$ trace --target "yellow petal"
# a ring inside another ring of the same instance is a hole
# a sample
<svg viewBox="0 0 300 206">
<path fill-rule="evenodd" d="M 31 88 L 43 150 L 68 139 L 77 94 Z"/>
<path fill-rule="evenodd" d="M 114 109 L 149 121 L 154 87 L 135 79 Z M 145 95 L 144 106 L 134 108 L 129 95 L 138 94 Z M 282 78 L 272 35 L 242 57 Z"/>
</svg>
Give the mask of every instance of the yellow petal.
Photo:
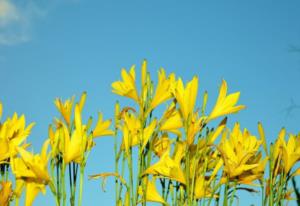
<svg viewBox="0 0 300 206">
<path fill-rule="evenodd" d="M 227 84 L 225 80 L 223 80 L 220 88 L 219 95 L 217 99 L 217 101 L 212 111 L 209 116 L 208 115 L 207 121 L 217 118 L 224 115 L 228 115 L 229 114 L 238 112 L 240 110 L 244 109 L 245 107 L 244 105 L 240 105 L 236 106 L 236 104 L 239 98 L 240 94 L 239 92 L 234 93 L 227 95 Z"/>
<path fill-rule="evenodd" d="M 141 147 L 142 151 L 143 151 L 145 147 L 152 135 L 156 127 L 157 121 L 155 118 L 150 124 L 150 125 L 143 130 L 142 145 L 142 149 Z"/>
<path fill-rule="evenodd" d="M 39 192 L 43 192 L 45 194 L 46 191 L 45 186 L 44 184 L 41 184 L 33 182 L 30 182 L 26 184 L 26 193 L 25 202 L 25 206 L 32 206 L 34 200 L 38 194 Z"/>
<path fill-rule="evenodd" d="M 180 77 L 177 83 L 177 87 L 176 87 L 174 95 L 176 99 L 178 102 L 182 116 L 186 121 L 190 115 L 192 115 L 196 101 L 198 88 L 198 79 L 197 77 L 193 77 L 193 79 L 189 82 L 187 83 L 186 88 L 184 88 L 182 80 L 181 81 Z"/>
<path fill-rule="evenodd" d="M 174 160 L 169 157 L 169 150 L 167 150 L 161 157 L 159 161 L 145 170 L 144 175 L 149 174 L 155 175 L 159 175 L 175 180 L 184 184 L 186 183 L 184 174 L 180 167 Z"/>
<path fill-rule="evenodd" d="M 165 205 L 166 203 L 165 201 L 159 193 L 156 188 L 155 181 L 155 177 L 153 180 L 149 181 L 145 181 L 146 187 L 145 191 L 146 193 L 146 201 L 153 202 L 161 203 L 161 204 Z M 143 196 L 143 190 L 141 186 L 139 188 L 139 192 L 140 196 Z"/>
<path fill-rule="evenodd" d="M 160 69 L 158 73 L 158 83 L 155 92 L 154 96 L 151 102 L 150 109 L 151 110 L 153 109 L 164 102 L 168 100 L 172 97 L 172 92 L 174 89 L 176 80 L 175 79 L 175 75 L 176 74 L 172 73 L 168 76 L 168 79 L 166 76 L 165 71 L 164 69 Z"/>
<path fill-rule="evenodd" d="M 86 92 L 83 92 L 80 99 L 79 104 L 79 109 L 80 113 L 81 113 L 85 103 L 87 94 Z"/>
<path fill-rule="evenodd" d="M 1 182 L 0 183 L 1 187 L 0 188 L 0 205 L 3 206 L 9 206 L 9 203 L 12 196 L 13 191 L 12 190 L 12 183 L 9 181 L 5 182 L 5 181 Z"/>
<path fill-rule="evenodd" d="M 135 66 L 132 66 L 128 74 L 125 69 L 122 69 L 121 74 L 123 80 L 121 81 L 117 81 L 113 83 L 112 84 L 113 92 L 119 95 L 128 97 L 134 100 L 138 103 L 140 103 L 137 90 L 135 83 Z"/>
<path fill-rule="evenodd" d="M 227 118 L 224 118 L 221 122 L 217 128 L 213 133 L 211 137 L 209 139 L 209 143 L 212 144 L 213 144 L 216 139 L 222 132 L 226 126 L 227 120 Z"/>
<path fill-rule="evenodd" d="M 268 155 L 267 143 L 266 142 L 265 133 L 262 125 L 259 121 L 258 125 L 258 129 L 260 137 L 260 138 L 262 141 L 263 147 L 266 154 Z"/>
<path fill-rule="evenodd" d="M 95 128 L 93 132 L 93 137 L 108 136 L 113 135 L 114 133 L 113 131 L 109 129 L 111 122 L 111 120 L 109 120 L 103 121 L 102 115 L 99 111 L 98 116 L 98 121 Z"/>
</svg>

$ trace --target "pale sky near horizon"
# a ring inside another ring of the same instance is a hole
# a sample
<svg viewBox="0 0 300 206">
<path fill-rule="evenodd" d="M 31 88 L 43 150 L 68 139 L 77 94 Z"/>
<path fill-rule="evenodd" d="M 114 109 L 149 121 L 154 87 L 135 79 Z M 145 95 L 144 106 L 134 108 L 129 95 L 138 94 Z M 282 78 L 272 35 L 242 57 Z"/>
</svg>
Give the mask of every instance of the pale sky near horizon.
<svg viewBox="0 0 300 206">
<path fill-rule="evenodd" d="M 103 111 L 105 119 L 113 116 L 113 103 L 118 100 L 125 105 L 125 99 L 112 94 L 110 84 L 120 78 L 121 67 L 129 68 L 133 63 L 139 68 L 143 59 L 147 58 L 152 76 L 156 80 L 158 68 L 163 67 L 168 73 L 174 72 L 188 82 L 196 74 L 199 78 L 199 87 L 198 106 L 205 89 L 209 94 L 208 108 L 212 107 L 216 99 L 218 88 L 223 78 L 227 81 L 230 92 L 241 91 L 240 103 L 246 105 L 247 109 L 229 117 L 229 126 L 236 121 L 257 135 L 257 122 L 262 121 L 269 142 L 273 141 L 281 127 L 286 127 L 287 131 L 293 133 L 300 133 L 300 83 L 300 52 L 296 49 L 300 47 L 300 0 L 282 1 L 267 0 L 263 1 L 204 1 L 200 0 L 184 1 L 149 1 L 55 0 L 51 1 L 41 0 L 0 0 L 0 100 L 3 104 L 5 117 L 12 115 L 14 111 L 20 114 L 24 113 L 28 122 L 37 122 L 29 138 L 35 148 L 39 148 L 47 136 L 47 127 L 58 114 L 52 101 L 57 97 L 68 98 L 75 94 L 78 98 L 84 90 L 88 93 L 86 105 L 83 115 L 86 120 L 91 114 L 96 120 L 98 111 Z M 114 170 L 112 137 L 105 137 L 96 140 L 97 144 L 96 149 L 91 153 L 86 171 L 87 175 Z M 86 180 L 84 191 L 84 205 L 114 205 L 113 181 L 108 181 L 106 194 L 101 191 L 100 182 Z M 255 195 L 247 195 L 241 193 L 240 205 L 259 205 L 259 198 Z M 49 191 L 46 196 L 39 195 L 34 205 L 54 204 Z M 291 110 L 286 109 L 291 106 Z"/>
</svg>

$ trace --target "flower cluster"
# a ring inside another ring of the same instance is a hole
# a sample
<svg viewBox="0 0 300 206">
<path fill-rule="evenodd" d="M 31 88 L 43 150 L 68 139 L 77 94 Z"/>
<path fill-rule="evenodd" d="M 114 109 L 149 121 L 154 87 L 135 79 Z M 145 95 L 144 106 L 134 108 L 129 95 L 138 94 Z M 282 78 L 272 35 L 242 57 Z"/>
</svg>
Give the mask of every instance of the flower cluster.
<svg viewBox="0 0 300 206">
<path fill-rule="evenodd" d="M 73 97 L 64 101 L 58 98 L 53 101 L 60 115 L 49 125 L 48 136 L 39 153 L 33 153 L 28 138 L 34 123 L 26 125 L 24 114 L 19 117 L 16 113 L 0 122 L 0 206 L 7 206 L 14 202 L 18 206 L 23 192 L 26 192 L 23 206 L 31 206 L 39 193 L 45 193 L 48 186 L 57 206 L 76 205 L 81 206 L 84 177 L 89 154 L 92 149 L 96 149 L 96 138 L 104 136 L 112 136 L 114 140 L 115 168 L 113 171 L 90 175 L 90 179 L 113 177 L 115 181 L 115 206 L 128 206 L 145 205 L 149 202 L 165 205 L 182 206 L 209 205 L 213 203 L 226 206 L 237 203 L 240 190 L 261 195 L 261 205 L 283 205 L 286 201 L 293 200 L 294 191 L 290 183 L 292 179 L 295 190 L 295 176 L 300 174 L 297 164 L 300 160 L 300 132 L 298 135 L 287 133 L 285 129 L 281 129 L 276 140 L 268 146 L 262 124 L 258 123 L 257 135 L 247 129 L 243 129 L 237 121 L 232 128 L 227 125 L 227 117 L 246 108 L 239 103 L 240 92 L 229 93 L 226 80 L 221 81 L 217 100 L 208 111 L 208 93 L 204 92 L 201 98 L 198 91 L 199 78 L 195 76 L 186 83 L 173 73 L 169 74 L 163 69 L 158 70 L 158 80 L 154 81 L 147 69 L 147 61 L 143 61 L 140 71 L 141 81 L 137 81 L 136 69 L 134 65 L 128 70 L 122 68 L 121 75 L 122 79 L 112 83 L 112 93 L 131 99 L 135 106 L 121 105 L 118 101 L 115 105 L 114 120 L 114 128 L 111 129 L 112 120 L 103 120 L 103 115 L 99 112 L 97 121 L 93 123 L 92 116 L 85 122 L 82 117 L 87 95 L 84 91 L 78 101 Z M 0 120 L 2 116 L 2 106 L 0 102 Z M 295 194 L 299 197 L 299 193 L 296 189 Z"/>
</svg>

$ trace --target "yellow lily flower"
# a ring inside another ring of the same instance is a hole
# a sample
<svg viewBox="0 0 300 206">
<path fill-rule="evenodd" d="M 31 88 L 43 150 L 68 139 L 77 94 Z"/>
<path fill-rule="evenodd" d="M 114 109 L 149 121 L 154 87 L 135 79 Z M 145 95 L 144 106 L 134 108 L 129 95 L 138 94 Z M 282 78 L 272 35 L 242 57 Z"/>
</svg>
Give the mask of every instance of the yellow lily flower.
<svg viewBox="0 0 300 206">
<path fill-rule="evenodd" d="M 155 181 L 157 180 L 154 178 L 151 180 L 146 179 L 146 176 L 143 181 L 146 186 L 145 190 L 146 194 L 145 200 L 148 202 L 153 202 L 160 203 L 165 205 L 166 203 L 162 196 L 159 193 L 156 188 Z M 139 186 L 139 192 L 138 190 L 139 195 L 143 198 L 144 193 L 143 190 L 142 186 Z M 142 200 L 139 201 L 142 202 Z"/>
<path fill-rule="evenodd" d="M 169 154 L 170 150 L 167 150 L 161 157 L 159 161 L 153 165 L 146 169 L 143 175 L 149 175 L 149 174 L 161 176 L 174 180 L 175 180 L 183 184 L 187 183 L 186 182 L 184 174 L 180 167 L 180 164 L 169 156 Z"/>
<path fill-rule="evenodd" d="M 167 133 L 163 133 L 163 134 L 160 138 L 156 137 L 155 136 L 152 143 L 153 143 L 152 149 L 153 147 L 153 151 L 158 157 L 162 157 L 160 156 L 165 153 L 166 150 L 170 148 L 171 144 L 171 141 L 168 136 Z"/>
<path fill-rule="evenodd" d="M 29 124 L 26 128 L 26 123 L 25 116 L 23 115 L 19 117 L 15 112 L 12 118 L 7 118 L 7 119 L 0 127 L 0 144 L 1 148 L 0 155 L 0 162 L 4 161 L 9 158 L 17 155 L 17 151 L 15 149 L 16 146 L 20 146 L 26 139 L 30 133 L 31 129 L 34 125 L 34 123 Z M 27 147 L 29 145 L 25 144 L 24 143 L 23 147 Z"/>
<path fill-rule="evenodd" d="M 6 181 L 1 181 L 3 182 L 0 182 L 1 187 L 0 188 L 0 205 L 3 206 L 9 206 L 9 203 L 13 193 L 12 188 L 12 183 L 10 181 L 4 182 Z"/>
<path fill-rule="evenodd" d="M 158 122 L 154 119 L 146 128 L 142 128 L 142 126 L 138 118 L 136 118 L 133 114 L 125 113 L 124 118 L 124 124 L 122 128 L 123 136 L 122 149 L 125 149 L 126 152 L 128 152 L 130 147 L 136 146 L 137 145 L 141 143 L 142 145 L 142 151 L 151 137 L 156 127 L 157 123 Z"/>
<path fill-rule="evenodd" d="M 34 155 L 20 147 L 17 148 L 17 149 L 21 156 L 21 158 L 16 158 L 12 159 L 11 166 L 12 166 L 12 170 L 16 178 L 17 183 L 17 187 L 15 193 L 17 197 L 20 197 L 22 189 L 25 185 L 26 189 L 25 206 L 31 206 L 35 198 L 39 192 L 45 193 L 46 191 L 45 186 L 51 181 L 50 176 L 47 170 L 48 159 L 47 150 L 49 143 L 48 139 L 44 144 L 42 148 L 41 154 Z"/>
<path fill-rule="evenodd" d="M 57 127 L 55 131 L 54 131 L 52 126 L 50 125 L 48 128 L 48 134 L 51 147 L 51 155 L 54 159 L 59 153 L 63 153 L 64 148 L 63 150 L 62 138 L 64 138 L 60 135 L 63 134 L 62 128 L 64 123 L 58 120 L 57 123 Z"/>
<path fill-rule="evenodd" d="M 289 138 L 287 142 L 285 140 L 285 133 L 286 135 L 285 129 L 282 129 L 282 130 L 279 136 L 279 141 L 281 145 L 282 146 L 278 149 L 282 149 L 282 159 L 285 173 L 288 174 L 296 163 L 297 162 L 300 160 L 300 138 L 292 134 L 289 134 Z"/>
<path fill-rule="evenodd" d="M 179 136 L 181 136 L 181 133 L 180 128 L 184 127 L 183 126 L 182 120 L 181 116 L 179 112 L 176 108 L 176 106 L 173 102 L 167 109 L 164 113 L 163 116 L 160 121 L 160 128 L 159 126 L 160 131 L 166 132 L 170 132 L 175 134 Z"/>
<path fill-rule="evenodd" d="M 237 103 L 239 99 L 240 93 L 241 92 L 238 92 L 227 95 L 227 84 L 225 80 L 223 80 L 221 85 L 218 98 L 216 103 L 212 111 L 209 116 L 208 115 L 207 121 L 217 118 L 221 116 L 226 115 L 233 113 L 235 113 L 245 108 L 245 106 L 244 105 L 240 105 L 236 106 Z"/>
<path fill-rule="evenodd" d="M 85 125 L 82 125 L 82 123 L 79 105 L 77 104 L 76 103 L 75 110 L 75 129 L 72 133 L 71 139 L 68 129 L 65 125 L 63 125 L 64 145 L 64 160 L 65 164 L 67 164 L 73 161 L 74 161 L 79 164 L 82 163 L 85 151 L 86 151 L 88 140 L 87 141 L 86 127 Z"/>
<path fill-rule="evenodd" d="M 122 81 L 117 81 L 113 83 L 112 82 L 113 93 L 115 93 L 121 96 L 125 96 L 132 99 L 138 103 L 140 103 L 140 102 L 137 89 L 135 83 L 135 66 L 132 66 L 129 72 L 127 73 L 128 72 L 124 69 L 121 70 Z"/>
<path fill-rule="evenodd" d="M 207 198 L 211 198 L 212 196 L 212 189 L 211 189 L 208 181 L 206 179 L 205 181 L 205 176 L 201 175 L 197 177 L 195 181 L 194 195 L 196 199 Z M 213 197 L 217 197 L 215 194 Z"/>
<path fill-rule="evenodd" d="M 56 98 L 54 102 L 54 103 L 58 110 L 61 114 L 68 126 L 70 126 L 71 122 L 71 118 L 72 110 L 74 102 L 74 97 L 73 95 L 72 99 L 68 99 L 64 102 L 61 101 L 63 100 Z"/>
<path fill-rule="evenodd" d="M 105 136 L 109 136 L 114 134 L 114 131 L 113 131 L 109 129 L 111 122 L 111 120 L 109 120 L 103 121 L 103 117 L 101 113 L 98 113 L 98 119 L 95 129 L 93 131 L 93 135 L 94 139 L 96 137 Z"/>
<path fill-rule="evenodd" d="M 151 102 L 150 109 L 151 110 L 152 110 L 159 105 L 168 100 L 172 98 L 172 91 L 174 90 L 176 82 L 175 75 L 174 73 L 171 73 L 168 77 L 167 79 L 164 69 L 161 69 L 158 73 L 158 82 L 154 96 Z"/>
<path fill-rule="evenodd" d="M 35 178 L 46 183 L 50 182 L 50 177 L 47 169 L 47 165 L 49 158 L 47 154 L 48 144 L 49 146 L 49 140 L 47 140 L 44 144 L 41 151 L 41 154 L 34 155 L 31 153 L 20 147 L 17 148 L 18 151 L 21 157 L 21 159 L 16 159 L 17 163 L 16 162 L 15 175 L 18 177 L 30 177 Z"/>
<path fill-rule="evenodd" d="M 229 140 L 224 135 L 218 148 L 222 156 L 224 163 L 224 176 L 229 178 L 230 180 L 237 179 L 240 183 L 244 182 L 250 182 L 245 180 L 251 176 L 255 178 L 250 178 L 250 181 L 260 178 L 263 174 L 263 170 L 266 162 L 266 160 L 262 161 L 261 159 L 261 155 L 259 151 L 260 146 L 262 142 L 256 139 L 256 137 L 250 134 L 246 129 L 242 133 L 240 130 L 240 124 L 236 123 L 232 131 L 229 135 Z"/>
<path fill-rule="evenodd" d="M 199 117 L 197 112 L 191 115 L 191 120 L 187 129 L 187 141 L 188 145 L 192 145 L 194 142 L 195 137 L 197 133 L 201 131 L 203 124 L 202 124 L 204 119 L 202 118 L 204 117 Z"/>
<path fill-rule="evenodd" d="M 180 108 L 181 114 L 184 120 L 187 121 L 188 117 L 193 114 L 194 110 L 195 103 L 196 103 L 198 87 L 198 78 L 196 77 L 194 77 L 190 82 L 189 81 L 184 89 L 184 86 L 182 81 L 179 77 L 176 88 L 174 92 L 174 95 L 178 103 Z"/>
</svg>

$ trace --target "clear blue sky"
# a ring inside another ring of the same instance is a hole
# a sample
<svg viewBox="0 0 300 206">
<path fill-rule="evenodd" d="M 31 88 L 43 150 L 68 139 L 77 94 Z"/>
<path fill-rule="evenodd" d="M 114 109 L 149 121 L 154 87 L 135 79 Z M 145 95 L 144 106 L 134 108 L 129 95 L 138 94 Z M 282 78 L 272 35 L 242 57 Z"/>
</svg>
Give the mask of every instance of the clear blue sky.
<svg viewBox="0 0 300 206">
<path fill-rule="evenodd" d="M 291 98 L 296 105 L 300 105 L 299 81 L 300 73 L 300 52 L 293 52 L 292 46 L 300 47 L 300 0 L 280 1 L 267 0 L 263 1 L 168 1 L 146 1 L 56 0 L 50 1 L 42 0 L 12 1 L 0 0 L 0 5 L 9 5 L 4 13 L 0 14 L 0 98 L 4 106 L 4 117 L 15 112 L 26 114 L 27 120 L 37 122 L 29 139 L 37 149 L 47 137 L 47 128 L 53 117 L 58 115 L 53 103 L 54 98 L 59 97 L 66 98 L 75 95 L 79 96 L 82 91 L 87 91 L 88 95 L 84 114 L 85 120 L 90 114 L 96 118 L 98 111 L 103 111 L 106 118 L 112 117 L 113 103 L 118 99 L 125 100 L 111 93 L 110 83 L 120 78 L 120 69 L 135 64 L 139 65 L 144 58 L 148 59 L 150 72 L 155 77 L 159 68 L 163 67 L 169 72 L 174 72 L 186 81 L 197 75 L 200 80 L 200 93 L 208 89 L 210 108 L 215 101 L 218 89 L 222 79 L 227 80 L 230 91 L 241 91 L 241 102 L 247 106 L 246 110 L 230 117 L 230 124 L 239 119 L 242 127 L 247 127 L 256 134 L 257 121 L 262 121 L 266 130 L 268 141 L 273 141 L 282 125 L 290 132 L 300 132 L 300 109 L 294 109 L 288 116 L 285 109 L 291 105 Z M 91 174 L 113 170 L 113 138 L 106 137 L 97 140 L 96 150 L 91 153 L 86 172 Z M 103 193 L 100 188 L 100 181 L 85 181 L 84 205 L 114 205 L 113 181 L 108 181 L 107 192 Z M 255 195 L 242 196 L 240 205 L 259 204 Z M 34 205 L 54 204 L 49 192 L 45 198 L 40 194 Z"/>
</svg>

